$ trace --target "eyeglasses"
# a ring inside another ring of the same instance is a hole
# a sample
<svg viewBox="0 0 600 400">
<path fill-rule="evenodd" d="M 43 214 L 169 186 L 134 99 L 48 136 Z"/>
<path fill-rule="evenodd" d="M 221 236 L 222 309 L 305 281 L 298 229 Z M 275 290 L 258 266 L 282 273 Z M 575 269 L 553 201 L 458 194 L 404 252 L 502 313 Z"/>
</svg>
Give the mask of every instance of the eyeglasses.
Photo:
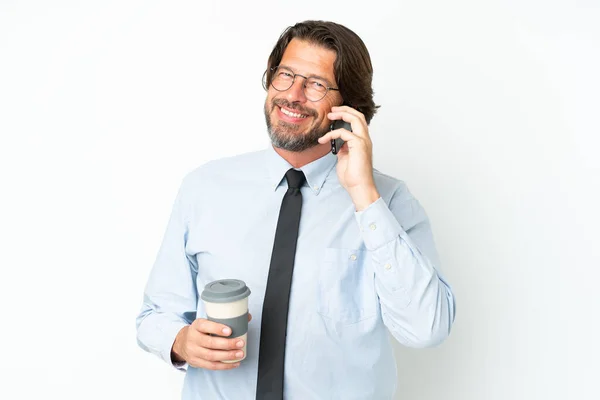
<svg viewBox="0 0 600 400">
<path fill-rule="evenodd" d="M 292 87 L 297 76 L 305 79 L 303 90 L 305 97 L 310 101 L 315 102 L 319 101 L 325 97 L 329 90 L 339 91 L 339 88 L 328 87 L 328 82 L 320 78 L 312 77 L 307 77 L 302 75 L 296 74 L 290 69 L 286 67 L 279 66 L 270 68 L 272 72 L 271 85 L 276 91 L 285 91 Z M 267 89 L 264 80 L 262 85 Z"/>
</svg>

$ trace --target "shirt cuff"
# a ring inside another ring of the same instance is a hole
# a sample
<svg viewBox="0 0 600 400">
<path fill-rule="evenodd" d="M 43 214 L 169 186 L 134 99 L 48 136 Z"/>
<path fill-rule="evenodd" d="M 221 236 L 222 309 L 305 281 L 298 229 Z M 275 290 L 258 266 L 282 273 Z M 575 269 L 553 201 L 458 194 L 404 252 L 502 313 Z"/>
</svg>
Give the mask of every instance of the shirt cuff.
<svg viewBox="0 0 600 400">
<path fill-rule="evenodd" d="M 364 242 L 367 249 L 372 251 L 376 250 L 389 243 L 397 239 L 400 234 L 404 231 L 402 227 L 383 199 L 380 196 L 376 201 L 371 204 L 365 209 L 361 211 L 355 211 L 355 217 L 359 225 Z"/>
<path fill-rule="evenodd" d="M 164 343 L 162 343 L 160 354 L 162 359 L 169 364 L 173 365 L 177 369 L 185 371 L 187 363 L 183 362 L 181 363 L 173 362 L 171 358 L 171 351 L 177 335 L 182 328 L 189 325 L 180 321 L 170 321 L 161 327 L 162 337 L 164 339 Z"/>
</svg>

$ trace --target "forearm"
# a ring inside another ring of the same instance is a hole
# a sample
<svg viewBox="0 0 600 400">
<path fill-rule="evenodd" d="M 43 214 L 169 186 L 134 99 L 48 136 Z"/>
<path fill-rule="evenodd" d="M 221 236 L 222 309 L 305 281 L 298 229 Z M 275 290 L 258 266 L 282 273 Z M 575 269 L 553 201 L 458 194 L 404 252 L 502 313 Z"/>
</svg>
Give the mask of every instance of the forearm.
<svg viewBox="0 0 600 400">
<path fill-rule="evenodd" d="M 428 260 L 421 255 L 410 250 L 403 238 L 399 236 L 397 240 L 387 245 L 391 249 L 377 253 L 372 253 L 372 260 L 375 266 L 375 287 L 380 301 L 383 321 L 395 338 L 401 343 L 410 347 L 429 347 L 438 345 L 448 337 L 454 317 L 454 300 L 453 295 L 449 287 L 430 264 Z M 381 258 L 380 254 L 390 254 Z"/>
<path fill-rule="evenodd" d="M 195 284 L 197 265 L 195 259 L 185 251 L 188 232 L 185 203 L 183 196 L 184 191 L 182 186 L 177 197 L 157 256 L 146 285 L 141 310 L 136 320 L 138 343 L 143 349 L 160 357 L 167 363 L 172 364 L 171 351 L 176 338 L 181 329 L 192 323 L 196 317 L 197 303 L 197 294 Z"/>
<path fill-rule="evenodd" d="M 186 362 L 183 356 L 183 347 L 184 339 L 188 329 L 189 329 L 189 325 L 186 325 L 178 332 L 175 338 L 173 345 L 171 349 L 171 360 L 173 364 L 182 364 Z"/>
<path fill-rule="evenodd" d="M 144 302 L 144 309 L 139 315 L 137 321 L 137 340 L 140 347 L 149 352 L 158 356 L 171 365 L 175 361 L 181 361 L 172 359 L 171 350 L 180 331 L 189 324 L 174 313 L 160 313 L 150 307 Z"/>
<path fill-rule="evenodd" d="M 405 219 L 406 232 L 382 198 L 378 200 L 356 216 L 375 272 L 375 287 L 380 301 L 383 321 L 396 339 L 404 345 L 412 347 L 427 347 L 439 344 L 448 336 L 454 319 L 455 302 L 451 289 L 441 276 L 434 263 L 438 260 L 427 218 L 416 201 L 396 205 L 394 211 Z"/>
</svg>

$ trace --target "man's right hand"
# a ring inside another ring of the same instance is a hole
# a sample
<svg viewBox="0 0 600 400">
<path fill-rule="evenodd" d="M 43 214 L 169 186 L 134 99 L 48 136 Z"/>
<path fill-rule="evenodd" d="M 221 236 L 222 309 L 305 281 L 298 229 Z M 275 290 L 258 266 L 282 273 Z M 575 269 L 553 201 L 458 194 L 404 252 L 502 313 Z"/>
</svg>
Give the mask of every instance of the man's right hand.
<svg viewBox="0 0 600 400">
<path fill-rule="evenodd" d="M 220 361 L 240 359 L 244 356 L 242 349 L 244 345 L 244 341 L 240 338 L 236 338 L 230 339 L 222 337 L 211 336 L 208 334 L 213 334 L 221 336 L 227 336 L 231 334 L 231 329 L 225 325 L 200 318 L 195 320 L 192 324 L 181 329 L 177 335 L 171 351 L 171 357 L 173 362 L 187 362 L 190 366 L 213 370 L 226 370 L 238 367 L 240 363 L 224 363 Z"/>
</svg>

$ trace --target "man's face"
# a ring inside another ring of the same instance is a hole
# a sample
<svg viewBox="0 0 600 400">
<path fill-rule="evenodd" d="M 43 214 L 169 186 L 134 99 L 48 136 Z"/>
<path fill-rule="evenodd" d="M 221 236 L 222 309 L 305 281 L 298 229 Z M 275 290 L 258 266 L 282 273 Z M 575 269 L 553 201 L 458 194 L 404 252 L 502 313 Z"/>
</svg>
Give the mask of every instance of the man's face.
<svg viewBox="0 0 600 400">
<path fill-rule="evenodd" d="M 298 75 L 292 86 L 284 91 L 278 91 L 269 85 L 264 110 L 269 135 L 274 146 L 290 151 L 299 152 L 321 144 L 316 140 L 328 132 L 331 121 L 327 120 L 327 113 L 331 111 L 332 106 L 341 105 L 342 99 L 338 91 L 328 91 L 326 95 L 322 100 L 315 102 L 309 101 L 305 96 L 303 89 L 306 80 Z M 286 49 L 279 65 L 287 67 L 294 73 L 308 77 L 317 76 L 325 79 L 331 87 L 336 87 L 333 67 L 336 56 L 335 52 L 297 39 L 292 39 Z"/>
</svg>

